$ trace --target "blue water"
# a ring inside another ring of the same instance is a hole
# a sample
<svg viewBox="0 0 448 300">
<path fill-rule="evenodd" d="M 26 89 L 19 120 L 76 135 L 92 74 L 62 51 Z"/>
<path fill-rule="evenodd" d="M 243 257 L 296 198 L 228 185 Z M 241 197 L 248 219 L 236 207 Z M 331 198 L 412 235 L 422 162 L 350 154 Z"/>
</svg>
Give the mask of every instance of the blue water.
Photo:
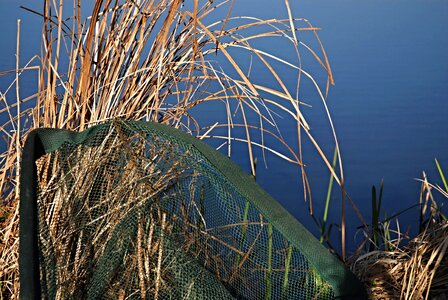
<svg viewBox="0 0 448 300">
<path fill-rule="evenodd" d="M 371 187 L 384 179 L 385 185 L 383 207 L 389 216 L 418 203 L 420 184 L 413 178 L 421 178 L 424 170 L 435 183 L 440 183 L 434 163 L 434 157 L 448 170 L 448 99 L 446 91 L 448 83 L 448 2 L 444 0 L 425 1 L 421 0 L 369 1 L 342 0 L 334 1 L 290 0 L 295 17 L 306 17 L 317 27 L 323 28 L 319 34 L 329 57 L 336 83 L 329 91 L 328 101 L 341 145 L 347 190 L 365 217 L 369 219 Z M 1 0 L 0 5 L 0 25 L 2 29 L 0 53 L 0 70 L 15 68 L 15 44 L 16 18 L 22 18 L 22 63 L 40 51 L 40 19 L 18 8 L 19 4 L 39 9 L 32 0 L 24 1 Z M 316 233 L 316 227 L 308 215 L 308 203 L 304 203 L 299 173 L 297 169 L 275 157 L 268 156 L 268 170 L 264 170 L 263 163 L 259 163 L 257 181 L 311 230 Z M 310 182 L 312 186 L 314 210 L 317 216 L 321 215 L 329 176 L 322 163 L 309 146 L 305 148 L 305 163 L 310 166 L 309 171 Z M 233 15 L 249 15 L 263 18 L 284 17 L 287 13 L 281 1 L 255 0 L 245 0 L 236 2 Z M 331 156 L 333 150 L 328 125 L 323 119 L 323 111 L 315 94 L 304 90 L 302 95 L 315 107 L 304 111 L 327 155 Z M 349 232 L 348 243 L 353 246 L 357 226 L 360 222 L 353 210 L 347 206 Z M 415 233 L 417 216 L 415 208 L 400 217 L 402 231 L 411 226 Z M 332 199 L 333 203 L 330 221 L 337 223 L 340 218 L 340 192 L 335 188 Z M 234 146 L 235 160 L 248 170 L 248 162 L 237 155 L 246 148 Z M 282 121 L 284 135 L 293 141 L 294 129 L 287 121 Z M 31 75 L 23 79 L 22 86 L 35 86 L 36 78 Z M 283 53 L 282 45 L 278 43 L 267 43 L 272 51 Z M 4 90 L 11 77 L 0 77 L 0 91 Z M 260 71 L 260 82 L 272 80 Z M 289 77 L 286 68 L 283 75 Z M 313 73 L 312 65 L 309 71 Z"/>
</svg>

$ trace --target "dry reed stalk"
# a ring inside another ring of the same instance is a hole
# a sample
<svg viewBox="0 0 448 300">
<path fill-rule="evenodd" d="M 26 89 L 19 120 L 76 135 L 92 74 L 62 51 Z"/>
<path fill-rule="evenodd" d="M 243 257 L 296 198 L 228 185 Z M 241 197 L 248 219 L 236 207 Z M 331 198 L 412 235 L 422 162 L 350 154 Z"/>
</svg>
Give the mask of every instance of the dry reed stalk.
<svg viewBox="0 0 448 300">
<path fill-rule="evenodd" d="M 162 264 L 163 254 L 163 249 L 164 243 L 163 245 L 164 239 L 163 241 L 164 236 L 164 232 L 166 225 L 166 215 L 167 214 L 163 213 L 162 219 L 160 239 L 158 249 L 159 249 L 158 253 L 157 264 L 156 274 L 155 285 L 154 299 L 157 300 L 159 295 L 159 291 L 162 284 L 161 282 Z"/>
<path fill-rule="evenodd" d="M 145 265 L 144 263 L 145 269 L 145 275 L 149 286 L 151 284 L 150 279 L 150 270 L 151 254 L 152 244 L 154 232 L 154 223 L 151 223 L 150 225 L 150 229 L 148 233 L 147 241 L 147 245 L 146 250 L 147 248 L 147 253 L 145 257 Z"/>
<path fill-rule="evenodd" d="M 227 144 L 230 157 L 232 141 L 247 142 L 250 167 L 254 165 L 253 147 L 259 147 L 301 166 L 304 186 L 304 197 L 311 199 L 310 187 L 303 168 L 300 137 L 298 146 L 287 145 L 283 140 L 275 119 L 277 111 L 285 113 L 297 122 L 297 131 L 299 138 L 303 130 L 309 137 L 337 182 L 343 184 L 342 165 L 340 161 L 340 174 L 336 174 L 310 131 L 309 123 L 301 113 L 298 92 L 302 76 L 312 82 L 327 112 L 326 95 L 309 73 L 302 68 L 300 51 L 310 52 L 328 75 L 327 87 L 333 80 L 327 56 L 317 35 L 318 28 L 313 27 L 306 19 L 294 19 L 289 8 L 287 19 L 262 20 L 246 17 L 230 18 L 231 5 L 224 20 L 208 24 L 205 20 L 220 10 L 227 1 L 196 1 L 192 10 L 180 0 L 140 1 L 97 1 L 91 16 L 84 20 L 81 16 L 81 2 L 73 1 L 73 17 L 65 18 L 63 7 L 70 4 L 61 1 L 46 1 L 42 13 L 29 10 L 43 17 L 43 53 L 37 65 L 30 65 L 34 58 L 22 68 L 17 57 L 15 86 L 18 92 L 20 75 L 26 70 L 39 70 L 38 91 L 22 100 L 31 103 L 33 108 L 21 111 L 19 94 L 12 105 L 7 91 L 0 95 L 5 106 L 0 113 L 8 115 L 7 120 L 1 127 L 9 142 L 7 151 L 1 155 L 1 206 L 6 216 L 0 235 L 2 295 L 18 297 L 17 254 L 18 225 L 17 206 L 17 184 L 19 152 L 13 150 L 20 149 L 28 132 L 37 127 L 54 127 L 79 131 L 94 124 L 117 117 L 140 120 L 149 120 L 172 125 L 205 138 L 223 139 Z M 251 80 L 250 69 L 244 71 L 230 50 L 255 54 L 258 65 L 267 69 L 279 86 L 273 88 Z M 252 45 L 256 40 L 279 37 L 289 42 L 297 54 L 298 65 L 283 57 L 268 53 Z M 196 118 L 196 107 L 209 102 L 223 102 L 227 122 L 209 127 Z M 47 190 L 54 195 L 52 210 L 49 214 L 53 230 L 60 216 L 61 194 L 71 195 L 88 186 L 90 177 L 87 173 L 84 180 L 77 180 L 72 191 Z M 281 74 L 272 66 L 274 62 L 297 71 L 298 77 L 295 96 L 285 86 Z M 314 51 L 297 36 L 312 33 L 321 47 L 320 53 Z M 119 205 L 112 214 L 91 222 L 104 223 L 131 203 Z M 265 145 L 266 133 L 280 141 L 279 145 Z M 50 176 L 41 184 L 51 187 L 58 178 Z M 79 243 L 76 244 L 78 265 L 82 263 Z M 237 137 L 236 130 L 243 126 L 245 138 Z M 221 127 L 227 128 L 227 135 L 213 133 Z M 22 131 L 13 125 L 28 121 Z M 221 60 L 227 68 L 223 71 L 215 60 Z M 97 232 L 98 242 L 104 236 L 104 232 Z M 56 164 L 48 174 L 57 174 Z M 8 126 L 13 126 L 13 134 L 8 133 Z M 214 53 L 221 53 L 225 56 L 216 57 Z M 257 116 L 255 123 L 248 119 Z M 41 167 L 50 163 L 41 161 Z M 128 176 L 134 175 L 131 167 Z M 18 114 L 14 117 L 14 108 Z"/>
<path fill-rule="evenodd" d="M 144 273 L 143 266 L 143 252 L 142 248 L 143 230 L 142 222 L 140 221 L 138 225 L 137 240 L 137 247 L 138 267 L 138 273 L 139 277 L 140 291 L 141 297 L 142 299 L 146 299 L 146 286 Z"/>
</svg>

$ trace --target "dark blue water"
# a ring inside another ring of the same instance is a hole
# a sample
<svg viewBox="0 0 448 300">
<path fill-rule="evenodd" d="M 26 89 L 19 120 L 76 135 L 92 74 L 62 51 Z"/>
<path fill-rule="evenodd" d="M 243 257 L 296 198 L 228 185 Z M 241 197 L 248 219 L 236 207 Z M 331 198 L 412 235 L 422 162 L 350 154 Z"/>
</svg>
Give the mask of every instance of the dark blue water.
<svg viewBox="0 0 448 300">
<path fill-rule="evenodd" d="M 319 34 L 327 51 L 337 85 L 330 88 L 328 101 L 341 145 L 347 190 L 365 217 L 369 219 L 371 190 L 372 185 L 378 185 L 382 178 L 385 183 L 383 206 L 389 216 L 418 203 L 420 184 L 413 178 L 422 178 L 422 171 L 426 171 L 435 184 L 439 182 L 434 162 L 435 157 L 448 172 L 448 99 L 447 95 L 448 79 L 448 2 L 444 0 L 424 1 L 384 0 L 365 2 L 350 0 L 330 1 L 295 0 L 291 2 L 295 17 L 305 17 L 322 30 Z M 40 19 L 18 8 L 19 4 L 39 9 L 33 1 L 22 1 L 2 0 L 0 4 L 0 23 L 2 30 L 0 53 L 0 70 L 11 69 L 15 66 L 15 40 L 16 18 L 22 18 L 22 63 L 39 53 Z M 304 203 L 299 170 L 277 158 L 268 155 L 268 169 L 264 170 L 263 163 L 259 163 L 258 176 L 259 183 L 315 233 L 316 227 L 307 214 L 309 203 Z M 308 170 L 313 194 L 313 204 L 317 218 L 321 215 L 327 187 L 329 174 L 310 146 L 305 146 L 305 163 L 310 166 Z M 314 105 L 312 109 L 304 109 L 305 114 L 312 126 L 312 132 L 319 140 L 328 156 L 332 155 L 331 135 L 316 94 L 304 88 L 301 92 L 304 100 Z M 255 0 L 243 0 L 236 3 L 233 13 L 264 18 L 283 18 L 287 12 L 281 1 Z M 333 193 L 330 221 L 338 224 L 340 217 L 340 193 L 336 188 Z M 353 244 L 356 227 L 360 222 L 348 205 L 348 243 Z M 402 231 L 411 226 L 415 231 L 417 213 L 415 209 L 400 216 Z M 295 134 L 291 123 L 286 120 L 280 122 L 283 127 L 282 133 L 293 142 Z M 31 86 L 29 92 L 24 89 L 24 96 L 35 88 L 36 79 L 30 75 L 22 80 L 22 87 Z M 267 43 L 268 50 L 288 56 L 280 43 Z M 11 77 L 0 77 L 0 91 L 4 90 Z M 234 159 L 248 171 L 248 162 L 237 155 Z M 259 72 L 259 82 L 272 80 L 265 73 Z M 243 153 L 246 147 L 234 146 L 234 154 Z M 287 78 L 290 70 L 284 69 L 282 75 Z M 310 65 L 309 71 L 318 70 L 317 66 Z M 323 75 L 316 71 L 317 80 Z M 293 86 L 293 79 L 286 84 Z M 263 157 L 258 151 L 259 162 Z"/>
</svg>

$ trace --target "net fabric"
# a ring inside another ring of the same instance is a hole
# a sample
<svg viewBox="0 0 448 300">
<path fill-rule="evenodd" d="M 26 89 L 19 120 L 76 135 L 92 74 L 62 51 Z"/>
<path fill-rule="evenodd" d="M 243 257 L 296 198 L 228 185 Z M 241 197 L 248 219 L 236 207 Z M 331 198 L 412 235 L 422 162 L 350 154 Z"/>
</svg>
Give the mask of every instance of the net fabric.
<svg viewBox="0 0 448 300">
<path fill-rule="evenodd" d="M 335 299 L 333 288 L 300 250 L 292 244 L 267 216 L 258 210 L 255 204 L 195 147 L 186 141 L 136 122 L 115 121 L 104 125 L 93 136 L 82 143 L 66 142 L 38 160 L 38 204 L 40 271 L 42 291 L 45 298 L 162 299 Z"/>
</svg>

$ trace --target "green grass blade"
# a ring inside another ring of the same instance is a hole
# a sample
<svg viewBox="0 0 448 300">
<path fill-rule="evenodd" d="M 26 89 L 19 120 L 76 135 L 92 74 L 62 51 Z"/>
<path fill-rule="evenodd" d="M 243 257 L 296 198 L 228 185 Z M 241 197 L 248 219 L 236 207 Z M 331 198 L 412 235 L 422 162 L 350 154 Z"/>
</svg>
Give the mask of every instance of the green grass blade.
<svg viewBox="0 0 448 300">
<path fill-rule="evenodd" d="M 380 188 L 378 201 L 377 212 L 378 220 L 379 222 L 379 217 L 381 208 L 382 200 L 384 185 L 384 180 L 382 179 L 380 184 Z"/>
<path fill-rule="evenodd" d="M 240 250 L 244 252 L 243 247 L 244 240 L 245 240 L 248 227 L 247 223 L 248 219 L 248 215 L 250 204 L 250 202 L 246 199 L 242 223 L 243 221 L 243 225 L 241 237 L 239 243 L 239 250 Z M 235 258 L 234 267 L 235 269 L 238 268 L 241 259 L 241 255 L 239 254 L 237 254 Z"/>
<path fill-rule="evenodd" d="M 443 172 L 441 167 L 437 159 L 435 159 L 435 162 L 439 173 L 441 178 L 444 185 L 445 190 L 448 192 L 448 185 Z"/>
<path fill-rule="evenodd" d="M 272 264 L 273 244 L 273 228 L 272 223 L 268 223 L 268 254 L 267 263 L 266 284 L 266 291 L 265 298 L 266 300 L 270 300 L 272 297 L 272 277 L 271 279 L 272 273 Z"/>
<path fill-rule="evenodd" d="M 322 221 L 320 243 L 323 243 L 326 233 L 326 222 L 327 220 L 329 207 L 334 179 L 333 173 L 330 173 L 330 178 L 327 193 L 323 218 Z M 335 148 L 332 165 L 332 168 L 335 169 L 337 161 L 338 153 L 337 148 Z"/>
<path fill-rule="evenodd" d="M 285 271 L 283 280 L 282 293 L 282 299 L 287 299 L 288 295 L 288 284 L 290 267 L 292 255 L 292 251 L 293 249 L 291 245 L 288 247 L 287 256 L 285 262 Z"/>
<path fill-rule="evenodd" d="M 371 201 L 372 209 L 372 219 L 371 223 L 372 231 L 372 240 L 370 244 L 369 251 L 374 251 L 377 247 L 377 235 L 376 231 L 378 222 L 377 209 L 376 190 L 375 186 L 372 186 L 372 197 Z"/>
</svg>

